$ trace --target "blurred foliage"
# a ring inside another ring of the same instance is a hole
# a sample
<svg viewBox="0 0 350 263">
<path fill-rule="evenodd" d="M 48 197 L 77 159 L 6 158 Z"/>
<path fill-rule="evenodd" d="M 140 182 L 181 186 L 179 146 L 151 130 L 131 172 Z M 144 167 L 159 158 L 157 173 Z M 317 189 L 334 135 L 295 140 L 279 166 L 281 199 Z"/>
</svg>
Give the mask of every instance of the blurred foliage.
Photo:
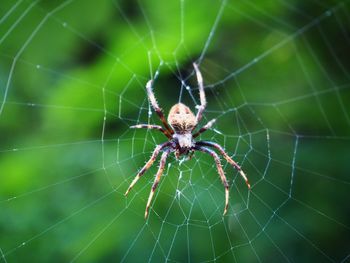
<svg viewBox="0 0 350 263">
<path fill-rule="evenodd" d="M 199 261 L 246 262 L 265 261 L 283 262 L 287 260 L 298 262 L 341 260 L 349 254 L 349 206 L 344 200 L 348 192 L 350 120 L 349 59 L 349 4 L 335 1 L 226 1 L 121 1 L 15 1 L 4 0 L 0 8 L 0 100 L 8 87 L 8 95 L 0 120 L 0 163 L 2 178 L 0 186 L 0 247 L 8 262 L 65 262 L 73 260 L 84 262 L 115 262 L 123 259 L 128 262 L 161 261 Z M 201 136 L 222 144 L 243 166 L 253 186 L 250 194 L 236 172 L 232 181 L 232 168 L 224 166 L 231 185 L 230 213 L 222 219 L 224 192 L 210 156 L 196 154 L 194 159 L 181 164 L 171 157 L 148 221 L 144 221 L 143 212 L 157 164 L 140 181 L 128 198 L 123 195 L 134 175 L 148 158 L 156 144 L 165 139 L 154 131 L 132 131 L 127 128 L 136 123 L 160 123 L 155 115 L 148 116 L 149 107 L 144 87 L 151 74 L 159 73 L 154 86 L 156 96 L 166 113 L 179 100 L 182 79 L 193 88 L 192 92 L 183 91 L 181 99 L 193 109 L 197 94 L 196 81 L 192 72 L 192 63 L 203 55 L 200 67 L 205 80 L 208 105 L 206 119 L 217 118 L 216 129 L 223 134 L 209 131 Z M 186 198 L 174 199 L 178 188 Z"/>
</svg>

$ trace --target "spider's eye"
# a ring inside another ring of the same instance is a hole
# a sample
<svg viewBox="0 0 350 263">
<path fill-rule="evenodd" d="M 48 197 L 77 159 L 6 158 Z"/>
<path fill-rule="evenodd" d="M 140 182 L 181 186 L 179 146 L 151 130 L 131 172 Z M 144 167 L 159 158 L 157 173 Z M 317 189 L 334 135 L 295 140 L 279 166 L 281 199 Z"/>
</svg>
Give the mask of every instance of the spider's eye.
<svg viewBox="0 0 350 263">
<path fill-rule="evenodd" d="M 177 114 L 180 114 L 180 112 L 178 111 L 174 112 Z"/>
</svg>

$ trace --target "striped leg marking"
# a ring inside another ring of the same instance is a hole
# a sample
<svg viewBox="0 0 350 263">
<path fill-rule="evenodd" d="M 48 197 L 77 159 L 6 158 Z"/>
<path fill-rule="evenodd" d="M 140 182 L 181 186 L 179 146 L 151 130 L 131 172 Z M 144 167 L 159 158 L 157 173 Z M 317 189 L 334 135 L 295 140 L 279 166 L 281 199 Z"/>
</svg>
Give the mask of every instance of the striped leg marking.
<svg viewBox="0 0 350 263">
<path fill-rule="evenodd" d="M 169 135 L 169 134 L 164 128 L 159 125 L 145 124 L 140 124 L 136 125 L 130 126 L 130 128 L 137 129 L 143 128 L 148 129 L 153 129 L 158 130 L 164 134 L 167 138 L 172 139 L 171 135 Z"/>
<path fill-rule="evenodd" d="M 212 119 L 197 132 L 194 135 L 193 133 L 193 138 L 196 138 L 197 137 L 202 133 L 211 128 L 216 121 L 216 119 Z"/>
<path fill-rule="evenodd" d="M 193 63 L 193 66 L 195 70 L 198 84 L 199 88 L 200 101 L 201 105 L 197 107 L 198 109 L 197 116 L 196 114 L 197 123 L 202 119 L 202 115 L 206 107 L 207 102 L 206 101 L 205 90 L 204 92 L 203 78 L 201 73 L 196 63 Z"/>
<path fill-rule="evenodd" d="M 200 141 L 195 144 L 206 146 L 213 147 L 219 151 L 227 161 L 228 162 L 239 172 L 241 176 L 245 181 L 248 188 L 249 190 L 251 187 L 247 177 L 239 165 L 227 154 L 223 148 L 223 147 L 216 143 L 207 141 Z"/>
<path fill-rule="evenodd" d="M 154 162 L 162 149 L 170 145 L 170 143 L 168 142 L 162 144 L 157 146 L 153 152 L 152 156 L 151 157 L 144 166 L 135 177 L 127 190 L 124 195 L 127 196 L 130 191 L 141 177 L 151 166 Z"/>
<path fill-rule="evenodd" d="M 146 85 L 147 94 L 153 108 L 159 117 L 165 128 L 167 133 L 171 136 L 174 132 L 170 127 L 167 122 L 164 115 L 162 110 L 159 106 L 156 99 L 152 89 L 153 84 L 153 80 L 149 80 Z"/>
<path fill-rule="evenodd" d="M 214 159 L 216 164 L 217 170 L 220 176 L 222 182 L 225 188 L 225 206 L 223 214 L 224 216 L 227 212 L 229 201 L 229 186 L 225 175 L 221 164 L 219 156 L 212 150 L 202 146 L 196 146 L 196 148 L 194 149 L 210 154 Z"/>
<path fill-rule="evenodd" d="M 171 151 L 170 150 L 166 150 L 168 151 L 163 152 L 162 157 L 161 155 L 160 165 L 155 178 L 154 182 L 152 186 L 151 192 L 150 192 L 146 207 L 145 214 L 145 219 L 148 217 L 150 205 L 155 191 L 158 185 L 160 180 L 163 173 L 166 162 L 166 160 L 168 156 Z"/>
</svg>

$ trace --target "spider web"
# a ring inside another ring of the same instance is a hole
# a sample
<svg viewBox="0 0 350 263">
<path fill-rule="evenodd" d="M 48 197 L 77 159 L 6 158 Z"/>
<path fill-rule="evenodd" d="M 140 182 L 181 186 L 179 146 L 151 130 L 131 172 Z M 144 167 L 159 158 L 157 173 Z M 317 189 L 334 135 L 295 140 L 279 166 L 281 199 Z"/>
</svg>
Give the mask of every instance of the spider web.
<svg viewBox="0 0 350 263">
<path fill-rule="evenodd" d="M 134 2 L 110 1 L 93 2 L 74 0 L 48 1 L 4 1 L 0 9 L 1 102 L 0 107 L 1 144 L 0 253 L 1 262 L 23 262 L 29 258 L 36 262 L 107 262 L 111 261 L 132 262 L 213 262 L 310 262 L 348 262 L 350 257 L 349 244 L 350 228 L 348 211 L 350 126 L 349 91 L 350 82 L 349 61 L 349 31 L 350 13 L 348 1 L 277 1 L 270 3 L 251 1 L 161 1 Z M 146 203 L 158 162 L 144 175 L 126 198 L 124 193 L 137 172 L 148 159 L 156 145 L 167 140 L 161 133 L 148 130 L 130 130 L 129 126 L 141 123 L 160 124 L 146 97 L 145 84 L 152 76 L 155 80 L 154 91 L 159 103 L 166 113 L 174 103 L 182 102 L 194 109 L 199 103 L 198 89 L 192 65 L 195 60 L 199 64 L 204 80 L 208 104 L 202 124 L 216 117 L 216 125 L 199 138 L 220 143 L 246 173 L 253 188 L 249 191 L 239 174 L 221 159 L 230 185 L 230 200 L 228 214 L 223 217 L 224 191 L 212 157 L 197 152 L 191 160 L 168 158 L 166 169 L 156 192 L 147 221 L 143 218 Z"/>
</svg>

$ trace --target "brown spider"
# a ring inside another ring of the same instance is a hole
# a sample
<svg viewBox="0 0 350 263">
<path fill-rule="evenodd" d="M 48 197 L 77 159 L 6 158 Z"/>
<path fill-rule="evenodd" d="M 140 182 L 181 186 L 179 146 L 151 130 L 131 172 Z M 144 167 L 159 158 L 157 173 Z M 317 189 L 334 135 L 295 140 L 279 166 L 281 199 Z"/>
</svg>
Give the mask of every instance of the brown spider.
<svg viewBox="0 0 350 263">
<path fill-rule="evenodd" d="M 157 145 L 151 157 L 144 166 L 138 173 L 130 185 L 124 196 L 126 196 L 140 178 L 150 167 L 154 162 L 161 151 L 163 152 L 160 161 L 160 165 L 153 184 L 148 200 L 145 212 L 145 218 L 147 218 L 152 198 L 157 187 L 164 169 L 168 155 L 174 151 L 177 159 L 182 155 L 187 155 L 191 156 L 195 151 L 201 151 L 209 154 L 214 158 L 218 172 L 225 189 L 225 206 L 223 215 L 227 213 L 229 194 L 229 186 L 222 167 L 218 154 L 207 147 L 212 147 L 219 151 L 222 156 L 237 170 L 246 182 L 248 189 L 250 189 L 250 185 L 246 176 L 239 165 L 233 160 L 230 157 L 219 144 L 208 141 L 197 141 L 193 140 L 206 130 L 210 129 L 216 120 L 211 120 L 194 134 L 192 133 L 197 126 L 202 117 L 203 112 L 206 106 L 206 99 L 204 89 L 202 76 L 197 64 L 193 63 L 199 87 L 199 92 L 201 105 L 196 107 L 198 110 L 196 116 L 193 113 L 187 106 L 181 103 L 175 104 L 171 109 L 168 116 L 168 121 L 167 123 L 162 110 L 159 106 L 152 90 L 153 80 L 149 80 L 146 85 L 147 94 L 150 102 L 153 108 L 159 117 L 164 126 L 143 124 L 132 126 L 129 128 L 140 128 L 155 129 L 161 131 L 170 141 Z"/>
</svg>

